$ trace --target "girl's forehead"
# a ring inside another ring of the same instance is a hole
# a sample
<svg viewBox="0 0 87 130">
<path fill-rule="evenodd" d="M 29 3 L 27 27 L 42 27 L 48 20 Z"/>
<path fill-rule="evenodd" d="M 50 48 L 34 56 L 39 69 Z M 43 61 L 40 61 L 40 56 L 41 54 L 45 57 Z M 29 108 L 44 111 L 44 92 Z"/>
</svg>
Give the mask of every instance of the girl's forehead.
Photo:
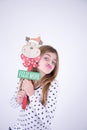
<svg viewBox="0 0 87 130">
<path fill-rule="evenodd" d="M 57 55 L 55 53 L 51 52 L 47 52 L 43 54 L 45 55 L 49 55 L 49 56 L 53 55 Z"/>
</svg>

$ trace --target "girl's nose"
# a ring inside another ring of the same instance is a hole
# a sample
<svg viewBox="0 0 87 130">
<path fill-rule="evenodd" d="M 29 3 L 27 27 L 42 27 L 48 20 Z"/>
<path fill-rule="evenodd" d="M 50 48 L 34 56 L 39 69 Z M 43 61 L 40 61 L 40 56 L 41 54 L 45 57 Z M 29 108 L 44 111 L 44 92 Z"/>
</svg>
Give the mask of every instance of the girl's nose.
<svg viewBox="0 0 87 130">
<path fill-rule="evenodd" d="M 51 67 L 52 65 L 52 61 L 50 59 L 49 64 Z"/>
</svg>

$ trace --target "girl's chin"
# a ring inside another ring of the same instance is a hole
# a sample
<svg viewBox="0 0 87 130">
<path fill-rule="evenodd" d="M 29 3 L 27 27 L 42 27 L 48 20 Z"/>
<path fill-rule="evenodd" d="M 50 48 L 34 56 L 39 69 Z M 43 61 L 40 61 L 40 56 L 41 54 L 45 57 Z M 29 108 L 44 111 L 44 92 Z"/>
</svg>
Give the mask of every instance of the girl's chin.
<svg viewBox="0 0 87 130">
<path fill-rule="evenodd" d="M 41 75 L 45 76 L 44 75 L 51 73 L 51 70 L 47 69 L 42 70 L 38 68 L 38 70 L 41 74 Z"/>
<path fill-rule="evenodd" d="M 43 71 L 44 75 L 49 74 L 51 72 L 49 71 L 44 71 L 44 73 Z"/>
<path fill-rule="evenodd" d="M 46 76 L 44 75 L 49 74 L 49 72 L 47 71 L 40 71 L 40 73 L 41 77 Z"/>
</svg>

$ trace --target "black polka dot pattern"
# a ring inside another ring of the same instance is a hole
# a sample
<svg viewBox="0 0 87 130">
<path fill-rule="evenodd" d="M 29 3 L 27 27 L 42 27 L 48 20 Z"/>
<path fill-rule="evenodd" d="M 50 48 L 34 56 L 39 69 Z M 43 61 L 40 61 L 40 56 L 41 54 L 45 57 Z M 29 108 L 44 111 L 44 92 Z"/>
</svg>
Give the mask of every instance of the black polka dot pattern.
<svg viewBox="0 0 87 130">
<path fill-rule="evenodd" d="M 50 88 L 49 89 L 47 98 L 47 102 L 46 106 L 43 106 L 40 101 L 42 92 L 42 90 L 43 89 L 39 88 L 35 90 L 35 94 L 29 97 L 30 101 L 30 103 L 25 110 L 21 109 L 20 112 L 19 117 L 17 119 L 16 123 L 11 125 L 12 126 L 10 126 L 12 130 L 51 130 L 51 126 L 52 118 L 54 118 L 56 107 L 57 100 L 58 90 L 58 83 L 55 79 L 51 84 Z"/>
</svg>

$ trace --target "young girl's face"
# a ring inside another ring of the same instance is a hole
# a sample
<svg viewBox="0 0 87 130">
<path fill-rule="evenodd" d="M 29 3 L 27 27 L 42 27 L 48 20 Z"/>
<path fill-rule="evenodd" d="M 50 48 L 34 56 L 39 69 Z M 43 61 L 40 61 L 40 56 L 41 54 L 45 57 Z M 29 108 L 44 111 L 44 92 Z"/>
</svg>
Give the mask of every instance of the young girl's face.
<svg viewBox="0 0 87 130">
<path fill-rule="evenodd" d="M 41 58 L 39 62 L 39 64 L 38 68 L 39 72 L 43 73 L 44 75 L 47 74 L 51 73 L 54 69 L 56 64 L 56 61 L 57 57 L 55 53 L 47 52 L 49 53 L 45 53 Z"/>
</svg>

